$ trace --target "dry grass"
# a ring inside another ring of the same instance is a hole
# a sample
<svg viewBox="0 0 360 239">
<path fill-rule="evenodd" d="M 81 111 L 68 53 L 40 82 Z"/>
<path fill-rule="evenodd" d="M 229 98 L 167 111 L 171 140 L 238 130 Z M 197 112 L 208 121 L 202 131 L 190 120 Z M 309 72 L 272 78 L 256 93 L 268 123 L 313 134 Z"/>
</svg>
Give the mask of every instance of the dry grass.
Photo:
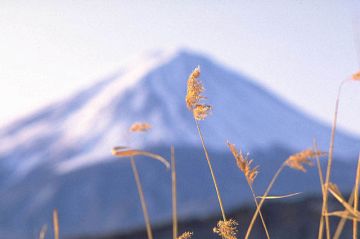
<svg viewBox="0 0 360 239">
<path fill-rule="evenodd" d="M 358 197 L 359 189 L 360 171 L 360 153 L 359 155 L 357 167 L 356 176 L 354 192 L 354 211 L 356 212 L 358 211 L 358 207 L 359 195 Z M 355 219 L 353 219 L 353 238 L 356 239 L 358 238 L 357 227 L 357 220 Z"/>
<path fill-rule="evenodd" d="M 151 125 L 149 123 L 145 122 L 136 122 L 132 124 L 129 129 L 130 132 L 145 132 L 149 130 L 150 128 L 151 130 Z"/>
<path fill-rule="evenodd" d="M 176 238 L 179 239 L 190 239 L 192 237 L 193 233 L 191 232 L 184 232 L 183 234 Z"/>
<path fill-rule="evenodd" d="M 227 220 L 222 220 L 218 221 L 217 225 L 214 229 L 213 227 L 213 232 L 219 235 L 221 238 L 226 239 L 236 239 L 237 229 L 238 224 L 235 220 L 231 219 Z"/>
<path fill-rule="evenodd" d="M 178 237 L 178 231 L 177 212 L 177 204 L 176 185 L 176 172 L 175 155 L 174 148 L 175 147 L 171 146 L 171 170 L 172 188 L 172 208 L 173 216 L 172 214 L 173 222 L 173 239 L 177 239 Z M 188 237 L 183 237 L 184 239 Z"/>
<path fill-rule="evenodd" d="M 159 161 L 163 164 L 169 169 L 170 165 L 168 161 L 160 155 L 141 150 L 133 149 L 129 149 L 126 147 L 121 146 L 117 146 L 112 149 L 112 155 L 121 158 L 130 158 L 131 167 L 133 172 L 134 177 L 138 193 L 146 227 L 146 230 L 148 239 L 153 239 L 153 236 L 151 224 L 146 202 L 139 174 L 136 164 L 135 160 L 135 156 L 145 156 Z M 151 125 L 145 122 L 136 122 L 130 126 L 129 131 L 133 133 L 143 132 L 147 132 L 151 127 Z M 172 150 L 172 158 L 173 156 L 173 148 Z"/>
<path fill-rule="evenodd" d="M 325 179 L 323 174 L 320 162 L 320 157 L 327 155 L 319 151 L 315 140 L 313 143 L 313 149 L 307 149 L 289 156 L 280 166 L 269 183 L 263 195 L 259 197 L 257 197 L 253 188 L 253 184 L 259 172 L 257 166 L 251 167 L 253 161 L 248 159 L 248 154 L 244 156 L 241 151 L 237 150 L 234 144 L 228 142 L 228 146 L 236 161 L 237 166 L 244 175 L 246 179 L 255 203 L 256 209 L 247 228 L 244 238 L 248 239 L 258 215 L 260 216 L 267 238 L 271 239 L 261 211 L 261 209 L 266 200 L 284 198 L 297 195 L 300 193 L 294 193 L 286 195 L 274 196 L 268 195 L 282 171 L 287 167 L 306 173 L 305 165 L 313 166 L 311 159 L 315 158 L 321 186 L 321 190 L 323 201 L 318 233 L 318 239 L 323 239 L 324 225 L 325 224 L 326 239 L 331 239 L 330 230 L 330 217 L 340 217 L 341 219 L 336 229 L 333 239 L 339 239 L 347 220 L 351 220 L 353 225 L 353 239 L 358 239 L 358 234 L 357 227 L 360 220 L 360 213 L 358 209 L 360 176 L 360 153 L 357 166 L 355 182 L 353 192 L 349 200 L 345 199 L 337 185 L 331 182 L 331 176 L 334 148 L 335 136 L 340 97 L 342 87 L 349 79 L 340 83 L 335 104 L 335 109 L 329 147 L 328 158 Z M 238 223 L 233 219 L 227 219 L 225 213 L 223 203 L 220 194 L 219 188 L 200 126 L 199 121 L 206 119 L 210 112 L 212 107 L 201 102 L 207 98 L 203 95 L 205 88 L 199 79 L 200 75 L 200 68 L 198 65 L 190 75 L 187 82 L 187 94 L 185 98 L 186 106 L 192 113 L 212 179 L 215 189 L 222 217 L 212 231 L 224 239 L 237 239 L 237 229 Z M 164 164 L 167 168 L 171 167 L 173 239 L 190 239 L 194 233 L 186 231 L 178 237 L 176 174 L 175 153 L 173 145 L 171 148 L 171 165 L 165 158 L 160 155 L 137 149 L 130 149 L 122 146 L 113 148 L 112 154 L 119 158 L 126 158 L 130 159 L 131 166 L 137 187 L 146 227 L 146 231 L 148 239 L 153 239 L 153 235 L 145 198 L 135 160 L 135 156 L 144 156 L 158 161 Z M 136 122 L 128 130 L 133 133 L 146 132 L 153 126 L 145 122 Z M 344 210 L 329 212 L 327 203 L 329 193 L 343 206 Z M 59 220 L 58 209 L 53 209 L 53 222 L 54 238 L 59 239 Z M 44 239 L 47 231 L 47 226 L 44 224 L 39 233 L 39 239 Z M 355 81 L 360 81 L 360 72 L 353 74 L 350 80 Z"/>
<path fill-rule="evenodd" d="M 244 157 L 241 151 L 237 151 L 234 144 L 232 144 L 228 142 L 228 146 L 236 161 L 238 167 L 244 174 L 252 194 L 255 204 L 258 209 L 259 205 L 257 201 L 257 197 L 254 190 L 252 186 L 255 179 L 258 173 L 258 165 L 251 169 L 251 166 L 252 160 L 248 160 L 248 155 Z M 263 227 L 265 231 L 266 235 L 267 238 L 270 239 L 270 236 L 264 219 L 261 211 L 259 208 L 259 213 L 262 223 Z"/>
<path fill-rule="evenodd" d="M 47 225 L 46 224 L 42 226 L 40 232 L 39 233 L 39 237 L 37 238 L 41 239 L 45 239 L 46 234 L 47 230 Z"/>
<path fill-rule="evenodd" d="M 214 171 L 208 153 L 207 149 L 205 145 L 204 138 L 201 131 L 200 126 L 198 121 L 203 120 L 207 117 L 208 113 L 211 108 L 211 106 L 200 103 L 201 100 L 206 98 L 201 94 L 204 92 L 204 88 L 202 84 L 199 80 L 200 74 L 200 68 L 198 65 L 190 75 L 187 82 L 187 94 L 185 100 L 187 107 L 193 114 L 195 122 L 201 142 L 205 155 L 211 175 L 216 192 L 223 219 L 223 221 L 226 221 L 226 217 L 219 189 Z M 196 112 L 200 108 L 207 110 L 200 110 L 201 112 L 200 114 Z"/>
<path fill-rule="evenodd" d="M 59 230 L 60 232 L 59 224 L 59 220 L 58 211 L 59 210 L 55 209 L 53 211 L 53 221 L 54 237 L 55 239 L 59 239 Z"/>
</svg>

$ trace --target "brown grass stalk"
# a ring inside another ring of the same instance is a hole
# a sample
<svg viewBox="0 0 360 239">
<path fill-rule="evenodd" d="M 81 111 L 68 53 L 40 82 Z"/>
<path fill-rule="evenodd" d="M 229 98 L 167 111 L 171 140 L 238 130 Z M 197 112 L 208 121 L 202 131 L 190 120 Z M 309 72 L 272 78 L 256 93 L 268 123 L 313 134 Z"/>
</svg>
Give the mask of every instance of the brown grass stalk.
<svg viewBox="0 0 360 239">
<path fill-rule="evenodd" d="M 58 211 L 59 210 L 55 209 L 53 211 L 53 221 L 54 237 L 55 239 L 59 239 L 59 222 Z"/>
<path fill-rule="evenodd" d="M 360 153 L 359 155 L 357 167 L 356 176 L 354 192 L 354 210 L 357 211 L 358 211 L 358 207 L 359 195 L 358 196 L 359 189 L 360 171 Z M 357 229 L 357 225 L 358 223 L 356 219 L 354 219 L 353 222 L 353 239 L 357 239 L 358 237 Z"/>
<path fill-rule="evenodd" d="M 341 82 L 339 86 L 335 105 L 335 109 L 332 127 L 331 134 L 331 136 L 329 148 L 328 161 L 326 175 L 325 182 L 324 187 L 325 185 L 324 192 L 323 202 L 322 211 L 322 215 L 324 215 L 326 221 L 327 220 L 328 220 L 327 212 L 328 212 L 327 206 L 328 198 L 328 188 L 330 180 L 331 171 L 333 158 L 335 135 L 337 123 L 337 119 L 339 106 L 340 96 L 342 87 L 347 80 L 347 79 Z M 330 224 L 326 225 L 326 231 L 327 239 L 330 239 Z"/>
<path fill-rule="evenodd" d="M 248 153 L 244 158 L 242 151 L 238 151 L 235 146 L 236 145 L 229 143 L 231 142 L 227 142 L 227 144 L 236 161 L 236 163 L 241 172 L 243 173 L 245 177 L 252 194 L 256 207 L 258 207 L 258 204 L 256 195 L 254 190 L 252 186 L 255 179 L 258 173 L 258 166 L 251 168 L 251 165 L 253 161 L 248 159 Z M 266 234 L 267 238 L 270 239 L 270 237 L 264 220 L 262 214 L 261 210 L 259 210 L 259 214 Z"/>
<path fill-rule="evenodd" d="M 173 232 L 173 239 L 177 239 L 178 231 L 177 212 L 177 204 L 176 185 L 176 168 L 175 159 L 174 146 L 171 146 L 171 170 L 172 188 L 172 210 Z"/>
<path fill-rule="evenodd" d="M 45 239 L 46 234 L 47 230 L 47 225 L 46 224 L 42 226 L 40 231 L 39 234 L 39 239 Z"/>
<path fill-rule="evenodd" d="M 259 210 L 259 215 L 262 222 L 263 227 L 266 234 L 266 237 L 269 239 L 270 239 L 270 236 L 264 219 L 262 213 L 260 209 Z M 252 186 L 248 181 L 248 184 L 250 188 L 254 201 L 257 209 L 258 207 L 259 209 L 259 204 L 258 204 L 256 195 Z"/>
<path fill-rule="evenodd" d="M 135 161 L 133 157 L 131 157 L 130 160 L 132 169 L 136 184 L 140 200 L 143 213 L 146 226 L 147 235 L 148 239 L 153 239 L 153 236 L 151 228 L 150 220 L 148 212 L 144 195 L 138 172 Z"/>
<path fill-rule="evenodd" d="M 344 227 L 347 220 L 347 218 L 346 217 L 342 217 L 339 222 L 333 237 L 333 239 L 339 239 L 340 236 L 342 232 Z M 350 205 L 353 204 L 354 198 L 354 190 L 353 190 L 351 195 L 348 201 L 348 202 Z M 351 215 L 349 214 L 351 213 L 347 212 L 348 215 Z"/>
<path fill-rule="evenodd" d="M 203 136 L 199 125 L 198 120 L 194 119 L 196 124 L 196 125 L 199 135 L 202 145 L 205 155 L 209 168 L 212 178 L 213 182 L 216 192 L 218 200 L 222 215 L 223 219 L 223 221 L 226 221 L 225 211 L 224 210 L 222 200 L 220 194 L 220 193 L 216 179 L 208 153 L 207 149 L 205 145 Z"/>
<path fill-rule="evenodd" d="M 285 162 L 284 162 L 277 171 L 273 177 L 266 190 L 260 202 L 257 207 L 257 208 L 252 218 L 249 226 L 246 233 L 245 238 L 246 239 L 250 238 L 249 237 L 254 224 L 257 217 L 264 202 L 275 182 L 278 177 L 283 169 L 284 169 L 286 165 Z"/>
<path fill-rule="evenodd" d="M 324 198 L 324 179 L 320 162 L 320 158 L 318 154 L 316 154 L 316 162 L 319 176 L 321 188 L 322 196 L 323 200 Z M 321 214 L 320 219 L 318 235 L 318 239 L 322 239 L 323 238 L 323 234 L 324 228 L 323 230 L 324 224 L 324 220 L 325 218 L 325 223 L 327 226 L 328 228 L 329 224 L 329 218 Z M 313 142 L 313 147 L 315 152 L 318 152 L 318 148 L 315 138 Z M 328 236 L 330 236 L 329 234 Z"/>
</svg>

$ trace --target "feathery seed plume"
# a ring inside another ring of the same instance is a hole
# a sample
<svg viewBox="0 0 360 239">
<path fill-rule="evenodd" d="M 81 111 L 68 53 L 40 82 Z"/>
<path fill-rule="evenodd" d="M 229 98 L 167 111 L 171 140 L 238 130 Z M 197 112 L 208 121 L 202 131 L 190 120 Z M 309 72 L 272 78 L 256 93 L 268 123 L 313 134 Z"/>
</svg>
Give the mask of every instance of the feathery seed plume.
<svg viewBox="0 0 360 239">
<path fill-rule="evenodd" d="M 360 81 L 360 71 L 352 75 L 352 80 L 355 80 Z"/>
<path fill-rule="evenodd" d="M 186 104 L 188 109 L 193 112 L 194 118 L 197 120 L 204 120 L 208 115 L 212 107 L 209 105 L 203 104 L 199 102 L 203 99 L 207 98 L 201 94 L 204 92 L 204 88 L 201 82 L 198 78 L 200 77 L 200 68 L 198 65 L 190 75 L 187 82 L 187 94 L 185 98 Z"/>
<path fill-rule="evenodd" d="M 310 149 L 308 149 L 292 155 L 286 160 L 285 164 L 290 167 L 294 169 L 299 170 L 303 172 L 306 172 L 304 165 L 307 164 L 310 166 L 313 166 L 313 164 L 309 159 L 309 158 L 313 158 L 319 156 L 323 156 L 326 154 L 322 152 L 316 152 Z"/>
<path fill-rule="evenodd" d="M 248 155 L 247 155 L 244 157 L 241 151 L 238 152 L 235 147 L 235 145 L 228 142 L 229 143 L 227 143 L 233 155 L 236 160 L 237 165 L 239 168 L 244 174 L 246 178 L 250 184 L 254 184 L 253 183 L 258 173 L 258 166 L 255 166 L 255 167 L 251 169 L 251 163 L 253 162 L 252 160 L 248 160 Z"/>
<path fill-rule="evenodd" d="M 209 105 L 202 104 L 198 104 L 194 107 L 193 111 L 194 117 L 196 120 L 204 120 L 208 115 L 211 110 L 211 106 Z"/>
<path fill-rule="evenodd" d="M 176 239 L 190 239 L 192 237 L 193 233 L 191 232 L 185 232 Z"/>
<path fill-rule="evenodd" d="M 202 84 L 198 79 L 200 75 L 200 68 L 198 65 L 190 75 L 187 82 L 187 94 L 185 100 L 186 100 L 186 104 L 188 109 L 191 110 L 198 104 L 201 99 L 206 98 L 200 94 L 203 94 L 204 88 Z"/>
<path fill-rule="evenodd" d="M 151 127 L 151 125 L 145 122 L 137 122 L 133 124 L 132 124 L 130 128 L 129 127 L 129 131 L 134 132 L 144 132 L 150 129 Z"/>
<path fill-rule="evenodd" d="M 218 221 L 217 226 L 213 228 L 213 232 L 222 237 L 220 238 L 227 239 L 236 239 L 237 229 L 238 228 L 236 228 L 238 224 L 235 220 L 231 219 L 223 221 L 223 220 Z"/>
</svg>

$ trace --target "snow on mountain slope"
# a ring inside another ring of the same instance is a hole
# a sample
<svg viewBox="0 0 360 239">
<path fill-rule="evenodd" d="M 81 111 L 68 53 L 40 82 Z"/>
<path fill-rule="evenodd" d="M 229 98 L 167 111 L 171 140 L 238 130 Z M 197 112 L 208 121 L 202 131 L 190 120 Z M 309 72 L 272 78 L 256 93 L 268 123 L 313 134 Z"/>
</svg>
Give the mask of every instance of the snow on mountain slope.
<svg viewBox="0 0 360 239">
<path fill-rule="evenodd" d="M 119 73 L 63 101 L 53 104 L 29 117 L 20 120 L 0 130 L 0 230 L 10 235 L 23 236 L 36 229 L 53 206 L 59 208 L 65 221 L 64 233 L 72 234 L 90 232 L 102 233 L 117 229 L 121 230 L 142 225 L 142 218 L 137 202 L 133 200 L 137 195 L 126 160 L 117 162 L 110 155 L 111 148 L 116 145 L 129 145 L 141 148 L 157 149 L 161 153 L 169 153 L 166 149 L 172 144 L 181 151 L 179 169 L 189 181 L 193 180 L 190 188 L 187 180 L 179 189 L 179 206 L 184 217 L 203 215 L 216 211 L 216 199 L 210 184 L 208 188 L 202 185 L 209 183 L 206 165 L 196 161 L 193 154 L 200 146 L 193 119 L 185 107 L 186 79 L 195 66 L 200 65 L 202 72 L 201 78 L 206 89 L 205 93 L 214 109 L 212 114 L 201 124 L 207 146 L 221 158 L 227 150 L 225 144 L 227 138 L 246 150 L 262 156 L 261 162 L 265 169 L 274 169 L 286 154 L 312 146 L 312 138 L 316 137 L 322 150 L 326 150 L 329 141 L 330 129 L 289 106 L 244 76 L 228 69 L 204 56 L 184 50 L 175 50 L 169 52 L 153 54 L 126 68 Z M 145 190 L 155 222 L 159 223 L 169 218 L 169 208 L 159 207 L 158 201 L 163 201 L 166 206 L 169 199 L 168 176 L 161 165 L 143 160 L 142 164 Z M 229 168 L 228 161 L 215 160 L 221 182 L 225 184 L 224 195 L 230 208 L 238 206 L 240 202 L 231 196 L 239 184 L 232 179 L 239 177 L 236 169 Z M 360 150 L 360 139 L 339 132 L 336 137 L 336 153 L 340 158 L 351 159 Z M 128 128 L 134 121 L 148 121 L 154 128 L 146 135 L 129 135 Z M 310 187 L 293 179 L 293 183 L 303 188 L 305 192 L 316 191 L 314 184 Z M 14 234 L 20 221 L 23 225 L 24 233 Z M 344 185 L 352 180 L 343 175 L 338 175 Z M 258 179 L 265 184 L 272 171 Z M 208 199 L 209 205 L 203 205 L 203 199 Z M 290 187 L 284 184 L 285 191 Z"/>
<path fill-rule="evenodd" d="M 76 160 L 81 154 L 80 162 L 62 162 L 59 167 L 65 170 L 71 168 L 70 164 L 77 165 L 87 164 L 94 158 L 106 156 L 110 148 L 115 144 L 125 144 L 128 136 L 127 129 L 134 121 L 145 120 L 154 125 L 153 131 L 146 139 L 146 143 L 140 138 L 131 140 L 132 145 L 138 147 L 153 145 L 191 145 L 198 144 L 197 136 L 194 132 L 194 123 L 184 104 L 187 77 L 195 66 L 201 65 L 203 81 L 209 101 L 214 106 L 213 115 L 203 123 L 208 146 L 222 150 L 227 139 L 236 139 L 247 149 L 266 146 L 272 143 L 289 146 L 295 149 L 303 149 L 311 144 L 312 138 L 316 137 L 324 147 L 328 142 L 329 129 L 297 112 L 242 76 L 226 69 L 201 56 L 184 51 L 172 51 L 149 56 L 139 63 L 133 65 L 122 74 L 117 75 L 86 90 L 78 95 L 63 102 L 59 102 L 32 116 L 16 123 L 7 129 L 2 130 L 0 134 L 0 154 L 5 162 L 13 170 L 27 172 L 44 160 L 63 161 Z M 348 155 L 357 151 L 359 144 L 352 138 L 338 133 L 337 144 L 340 152 Z"/>
</svg>

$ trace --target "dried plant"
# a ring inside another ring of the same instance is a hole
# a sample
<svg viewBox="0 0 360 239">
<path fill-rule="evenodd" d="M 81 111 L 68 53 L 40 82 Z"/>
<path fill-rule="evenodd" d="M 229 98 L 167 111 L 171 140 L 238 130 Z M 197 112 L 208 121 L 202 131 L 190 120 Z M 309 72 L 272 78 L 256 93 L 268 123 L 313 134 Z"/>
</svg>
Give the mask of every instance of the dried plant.
<svg viewBox="0 0 360 239">
<path fill-rule="evenodd" d="M 133 124 L 132 124 L 130 128 L 129 127 L 129 131 L 134 132 L 144 132 L 149 130 L 150 128 L 151 130 L 151 125 L 149 123 L 143 122 L 137 122 Z"/>
<path fill-rule="evenodd" d="M 169 163 L 166 159 L 161 156 L 157 154 L 152 153 L 145 151 L 134 149 L 128 149 L 125 147 L 121 146 L 117 146 L 112 149 L 112 155 L 113 155 L 120 158 L 125 157 L 144 156 L 146 156 L 150 158 L 155 159 L 159 161 L 164 164 L 167 168 L 170 168 L 170 164 Z"/>
<path fill-rule="evenodd" d="M 198 79 L 200 76 L 200 68 L 198 65 L 190 75 L 187 82 L 187 94 L 185 98 L 186 103 L 187 107 L 193 114 L 195 119 L 198 120 L 204 120 L 208 115 L 212 108 L 210 105 L 200 103 L 202 102 L 200 101 L 207 98 L 201 94 L 204 92 L 204 87 L 200 80 Z"/>
<path fill-rule="evenodd" d="M 200 100 L 206 98 L 200 94 L 203 94 L 204 88 L 202 84 L 199 80 L 200 74 L 200 66 L 197 66 L 190 75 L 187 82 L 187 94 L 185 99 L 187 107 L 189 110 L 193 110 L 196 105 L 199 104 Z"/>
<path fill-rule="evenodd" d="M 204 120 L 208 115 L 211 110 L 211 106 L 209 105 L 202 104 L 198 104 L 194 107 L 193 112 L 194 118 L 197 120 Z"/>
<path fill-rule="evenodd" d="M 176 238 L 179 239 L 190 239 L 192 237 L 193 233 L 191 232 L 184 232 L 183 234 Z"/>
<path fill-rule="evenodd" d="M 236 160 L 237 165 L 239 168 L 244 174 L 249 184 L 252 185 L 258 173 L 258 167 L 260 166 L 255 166 L 255 167 L 251 169 L 251 165 L 253 161 L 254 160 L 248 160 L 248 154 L 244 157 L 241 151 L 238 152 L 235 147 L 235 145 L 228 142 L 228 146 L 233 155 Z"/>
<path fill-rule="evenodd" d="M 170 165 L 168 161 L 160 155 L 141 150 L 133 149 L 128 149 L 127 147 L 119 146 L 112 149 L 112 155 L 122 158 L 123 157 L 129 157 L 130 159 L 131 166 L 133 173 L 139 196 L 145 222 L 147 235 L 148 239 L 153 239 L 153 236 L 151 227 L 150 218 L 148 212 L 144 194 L 141 183 L 139 174 L 134 157 L 137 156 L 145 156 L 159 161 L 165 165 L 169 169 Z M 138 122 L 133 124 L 129 129 L 130 132 L 145 132 L 151 128 L 151 125 L 145 122 Z"/>
<path fill-rule="evenodd" d="M 327 209 L 328 197 L 328 190 L 327 186 L 328 186 L 330 181 L 333 158 L 333 156 L 335 139 L 335 135 L 337 124 L 337 119 L 339 107 L 340 97 L 343 85 L 350 79 L 345 79 L 339 85 L 335 104 L 335 108 L 332 127 L 330 141 L 329 148 L 328 161 L 325 180 L 324 184 L 325 186 L 323 198 L 322 213 L 325 217 L 326 221 L 328 221 L 327 216 L 326 217 L 327 213 L 328 207 Z M 326 231 L 327 239 L 330 239 L 330 226 L 329 222 L 326 226 Z M 354 80 L 359 80 L 359 74 L 360 72 L 358 72 L 353 75 L 351 79 Z M 319 238 L 322 238 L 322 236 L 323 230 L 319 231 Z M 322 225 L 320 225 L 320 228 L 322 228 Z"/>
<path fill-rule="evenodd" d="M 357 166 L 356 175 L 354 191 L 354 211 L 356 212 L 358 211 L 359 195 L 358 196 L 359 191 L 360 175 L 360 153 L 359 156 Z M 358 234 L 357 230 L 358 224 L 356 219 L 354 219 L 353 222 L 353 239 L 357 239 L 358 238 Z"/>
<path fill-rule="evenodd" d="M 46 224 L 42 226 L 39 234 L 39 239 L 45 239 L 46 234 L 47 230 L 47 225 Z"/>
<path fill-rule="evenodd" d="M 223 220 L 218 221 L 217 226 L 213 228 L 213 232 L 219 235 L 221 238 L 226 239 L 236 239 L 237 229 L 238 224 L 235 220 L 231 219 L 223 221 Z"/>
<path fill-rule="evenodd" d="M 53 221 L 54 237 L 55 239 L 59 239 L 59 220 L 58 211 L 59 210 L 55 209 L 53 211 Z"/>
<path fill-rule="evenodd" d="M 322 152 L 314 151 L 312 149 L 308 149 L 292 155 L 286 160 L 285 164 L 290 167 L 297 170 L 304 172 L 306 172 L 306 170 L 304 166 L 306 164 L 310 166 L 313 166 L 313 164 L 311 160 L 308 159 L 326 155 Z"/>
<path fill-rule="evenodd" d="M 248 184 L 252 193 L 253 198 L 257 208 L 259 207 L 257 200 L 257 197 L 254 190 L 252 186 L 255 179 L 258 173 L 258 166 L 255 166 L 252 170 L 251 167 L 252 160 L 248 160 L 248 154 L 244 157 L 241 151 L 237 151 L 235 145 L 228 142 L 227 141 L 228 146 L 236 161 L 238 167 L 244 174 Z M 266 234 L 267 238 L 270 239 L 270 238 L 266 225 L 265 221 L 262 214 L 261 210 L 259 210 L 259 214 Z"/>
<path fill-rule="evenodd" d="M 308 161 L 304 160 L 304 156 L 311 156 L 315 157 L 320 154 L 322 155 L 324 153 L 315 152 L 311 150 L 310 151 L 306 150 L 304 151 L 299 153 L 291 156 L 281 165 L 273 177 L 268 186 L 264 194 L 261 198 L 262 198 L 258 205 L 258 206 L 252 218 L 249 226 L 246 233 L 245 238 L 246 239 L 248 239 L 257 217 L 260 212 L 260 210 L 268 195 L 275 182 L 285 167 L 287 166 L 303 171 L 305 170 L 302 164 Z"/>
<path fill-rule="evenodd" d="M 343 216 L 342 216 L 339 222 L 334 234 L 333 239 L 339 239 L 342 232 L 344 228 L 346 222 L 348 218 L 349 215 L 350 217 L 350 213 L 348 212 Z M 350 197 L 348 201 L 348 204 L 352 204 L 354 200 L 354 190 L 353 190 Z M 328 216 L 330 216 L 329 214 L 328 212 Z"/>
<path fill-rule="evenodd" d="M 198 132 L 202 145 L 208 165 L 212 178 L 216 192 L 223 219 L 226 222 L 226 218 L 225 213 L 220 194 L 219 187 L 218 187 L 215 175 L 210 159 L 199 124 L 198 120 L 204 120 L 207 116 L 211 107 L 210 105 L 201 104 L 200 101 L 206 98 L 202 94 L 204 90 L 203 84 L 199 81 L 200 73 L 200 68 L 198 65 L 190 75 L 187 82 L 187 94 L 185 98 L 186 105 L 188 109 L 192 112 Z"/>
<path fill-rule="evenodd" d="M 352 80 L 354 80 L 359 81 L 360 79 L 360 71 L 352 75 Z"/>
<path fill-rule="evenodd" d="M 329 191 L 342 205 L 347 213 L 347 214 L 351 214 L 347 217 L 351 217 L 351 219 L 360 220 L 360 212 L 347 202 L 341 193 L 339 189 L 336 184 L 330 183 L 327 186 L 327 187 Z M 345 214 L 337 212 L 335 214 L 333 213 L 325 213 L 328 215 L 334 215 L 339 216 L 340 214 L 343 215 Z"/>
</svg>

